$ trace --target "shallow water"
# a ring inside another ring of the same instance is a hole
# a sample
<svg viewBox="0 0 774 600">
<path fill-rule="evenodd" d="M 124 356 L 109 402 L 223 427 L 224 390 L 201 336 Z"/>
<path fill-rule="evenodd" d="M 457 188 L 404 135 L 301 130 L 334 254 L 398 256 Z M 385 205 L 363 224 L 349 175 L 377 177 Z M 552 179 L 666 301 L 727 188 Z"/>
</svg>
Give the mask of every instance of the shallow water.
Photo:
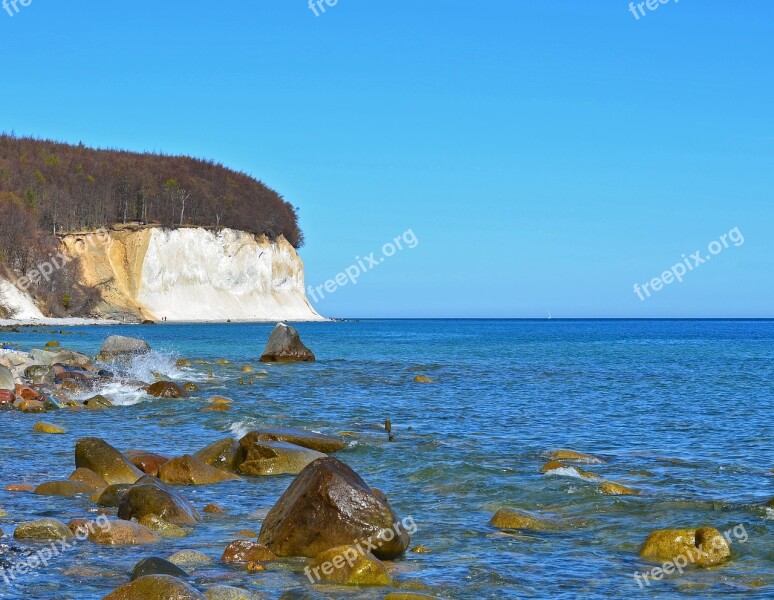
<svg viewBox="0 0 774 600">
<path fill-rule="evenodd" d="M 410 553 L 389 565 L 397 580 L 421 582 L 438 598 L 582 597 L 656 594 L 660 597 L 701 597 L 740 592 L 751 598 L 774 596 L 774 515 L 761 506 L 774 495 L 771 404 L 774 399 L 774 321 L 411 321 L 312 322 L 297 327 L 318 358 L 315 364 L 262 365 L 256 361 L 272 328 L 261 324 L 121 326 L 68 328 L 66 335 L 26 330 L 2 338 L 27 350 L 57 338 L 63 346 L 95 355 L 106 336 L 115 333 L 146 338 L 156 352 L 133 366 L 132 376 L 149 379 L 155 370 L 177 379 L 195 381 L 202 387 L 192 400 L 158 400 L 114 386 L 104 393 L 123 405 L 105 411 L 48 413 L 43 419 L 67 428 L 66 435 L 48 436 L 31 432 L 38 415 L 0 412 L 0 439 L 3 455 L 0 485 L 66 478 L 74 468 L 74 444 L 80 437 L 99 436 L 120 449 L 140 448 L 168 455 L 190 454 L 227 435 L 239 436 L 259 426 L 290 425 L 328 433 L 351 432 L 357 436 L 336 456 L 354 468 L 368 483 L 386 493 L 399 516 L 413 518 L 419 528 L 411 543 L 428 547 L 429 554 Z M 192 547 L 217 559 L 239 529 L 260 529 L 262 517 L 293 479 L 284 475 L 181 490 L 198 507 L 217 501 L 229 514 L 209 517 L 189 537 L 138 548 L 106 548 L 83 542 L 9 585 L 0 576 L 0 598 L 98 599 L 125 581 L 138 559 Z M 652 529 L 703 525 L 725 530 L 743 524 L 747 542 L 733 538 L 734 561 L 715 569 L 688 569 L 640 589 L 632 575 L 656 567 L 636 557 L 638 548 Z M 314 587 L 300 571 L 304 562 L 289 561 L 256 573 L 215 565 L 192 570 L 192 582 L 201 589 L 214 584 L 234 585 L 261 592 L 265 598 L 382 598 L 387 591 Z M 53 498 L 0 491 L 0 507 L 9 513 L 0 523 L 7 535 L 18 523 L 48 515 L 62 520 L 94 514 L 89 500 Z M 606 464 L 581 466 L 605 479 L 642 489 L 641 497 L 601 496 L 596 483 L 572 477 L 539 474 L 549 450 L 568 447 L 600 456 Z M 568 524 L 556 533 L 501 533 L 487 525 L 493 513 L 504 506 L 539 512 Z M 231 412 L 200 412 L 206 397 L 218 393 L 235 399 Z M 232 363 L 175 368 L 174 358 L 228 360 Z M 438 381 L 429 386 L 410 382 L 420 372 Z M 268 371 L 263 377 L 241 373 L 244 364 Z M 391 418 L 396 441 L 390 444 L 383 428 Z M 75 566 L 95 570 L 91 575 L 64 574 Z"/>
</svg>

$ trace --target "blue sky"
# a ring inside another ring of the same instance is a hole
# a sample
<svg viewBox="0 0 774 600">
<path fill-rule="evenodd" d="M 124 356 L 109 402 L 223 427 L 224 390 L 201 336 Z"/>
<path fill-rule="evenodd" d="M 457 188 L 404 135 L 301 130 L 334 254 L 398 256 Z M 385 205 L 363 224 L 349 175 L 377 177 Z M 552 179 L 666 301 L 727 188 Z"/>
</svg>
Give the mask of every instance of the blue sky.
<svg viewBox="0 0 774 600">
<path fill-rule="evenodd" d="M 343 0 L 316 18 L 305 0 L 235 0 L 227 3 L 157 2 L 109 3 L 102 1 L 49 2 L 34 0 L 12 17 L 0 10 L 0 45 L 3 57 L 0 130 L 97 146 L 188 154 L 215 159 L 267 182 L 300 209 L 308 284 L 320 285 L 409 229 L 420 240 L 315 305 L 325 315 L 343 317 L 545 317 L 550 310 L 554 317 L 774 317 L 774 63 L 774 5 L 769 1 L 672 0 L 636 20 L 625 2 L 398 0 L 382 2 Z M 632 289 L 663 272 L 737 226 L 745 238 L 642 302 Z"/>
</svg>

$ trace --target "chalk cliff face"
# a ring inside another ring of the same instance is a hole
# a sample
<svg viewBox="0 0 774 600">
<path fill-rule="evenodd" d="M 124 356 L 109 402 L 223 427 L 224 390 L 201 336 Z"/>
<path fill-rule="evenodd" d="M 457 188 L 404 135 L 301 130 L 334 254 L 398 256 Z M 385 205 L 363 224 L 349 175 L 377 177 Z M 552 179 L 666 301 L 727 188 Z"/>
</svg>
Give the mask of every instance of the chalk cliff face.
<svg viewBox="0 0 774 600">
<path fill-rule="evenodd" d="M 106 243 L 89 243 L 88 235 L 69 235 L 62 240 L 68 253 L 80 255 L 83 271 L 82 283 L 100 290 L 103 300 L 96 310 L 103 316 L 110 317 L 175 321 L 227 321 L 323 320 L 305 297 L 303 263 L 293 247 L 282 237 L 274 241 L 245 232 L 227 229 L 214 232 L 199 228 L 168 230 L 160 228 L 120 227 L 111 231 Z"/>
</svg>

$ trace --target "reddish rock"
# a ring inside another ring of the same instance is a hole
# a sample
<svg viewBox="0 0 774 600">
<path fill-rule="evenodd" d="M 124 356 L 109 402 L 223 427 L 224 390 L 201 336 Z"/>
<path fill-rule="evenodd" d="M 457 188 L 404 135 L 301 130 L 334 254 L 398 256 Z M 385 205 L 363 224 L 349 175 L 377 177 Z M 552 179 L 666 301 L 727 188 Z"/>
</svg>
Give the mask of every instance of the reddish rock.
<svg viewBox="0 0 774 600">
<path fill-rule="evenodd" d="M 159 467 L 169 461 L 167 457 L 157 454 L 140 450 L 131 449 L 123 453 L 132 463 L 136 467 L 148 475 L 157 477 L 159 472 Z"/>
<path fill-rule="evenodd" d="M 0 389 L 0 406 L 4 406 L 13 405 L 16 399 L 15 393 L 9 390 Z"/>
<path fill-rule="evenodd" d="M 17 384 L 15 390 L 16 396 L 26 400 L 36 400 L 40 398 L 40 394 L 35 390 L 28 386 Z"/>
</svg>

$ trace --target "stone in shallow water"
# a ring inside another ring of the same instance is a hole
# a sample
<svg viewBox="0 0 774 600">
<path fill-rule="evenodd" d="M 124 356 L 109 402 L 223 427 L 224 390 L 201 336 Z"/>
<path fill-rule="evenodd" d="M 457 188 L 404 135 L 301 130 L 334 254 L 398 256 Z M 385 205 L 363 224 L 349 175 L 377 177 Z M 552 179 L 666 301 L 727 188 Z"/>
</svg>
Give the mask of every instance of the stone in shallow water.
<svg viewBox="0 0 774 600">
<path fill-rule="evenodd" d="M 602 464 L 604 461 L 592 455 L 571 450 L 559 449 L 550 453 L 549 457 L 551 460 L 560 461 L 576 462 L 590 464 Z"/>
<path fill-rule="evenodd" d="M 97 358 L 102 361 L 124 360 L 132 357 L 150 352 L 151 348 L 148 343 L 140 339 L 115 335 L 107 338 L 103 345 Z"/>
<path fill-rule="evenodd" d="M 490 521 L 491 526 L 502 529 L 541 531 L 552 531 L 559 527 L 552 521 L 534 516 L 526 512 L 506 509 L 502 509 L 497 511 Z"/>
<path fill-rule="evenodd" d="M 71 531 L 65 524 L 58 520 L 51 518 L 46 518 L 22 524 L 17 527 L 14 533 L 15 539 L 44 540 L 51 540 L 68 539 L 74 537 Z"/>
<path fill-rule="evenodd" d="M 168 575 L 149 575 L 135 580 L 118 588 L 103 598 L 103 600 L 207 600 L 203 594 L 182 580 Z"/>
<path fill-rule="evenodd" d="M 149 395 L 160 398 L 188 398 L 188 393 L 179 385 L 173 382 L 167 381 L 159 381 L 150 385 L 146 390 Z"/>
<path fill-rule="evenodd" d="M 226 548 L 221 558 L 221 562 L 229 564 L 233 563 L 266 562 L 274 560 L 278 557 L 264 545 L 256 542 L 245 540 L 237 540 L 230 543 Z"/>
<path fill-rule="evenodd" d="M 184 578 L 188 578 L 188 573 L 176 565 L 163 558 L 157 557 L 151 557 L 140 560 L 135 566 L 130 576 L 131 582 L 143 576 L 156 575 L 168 575 L 173 577 Z"/>
<path fill-rule="evenodd" d="M 360 476 L 342 462 L 330 457 L 317 460 L 306 467 L 296 478 L 270 511 L 263 522 L 259 540 L 279 556 L 306 556 L 311 558 L 331 548 L 349 544 L 358 539 L 369 539 L 379 547 L 372 552 L 377 558 L 392 559 L 402 555 L 408 547 L 409 536 L 387 501 L 373 492 Z"/>
<path fill-rule="evenodd" d="M 82 519 L 75 519 L 69 522 L 70 530 L 81 530 L 88 533 L 88 539 L 96 544 L 110 546 L 130 546 L 150 544 L 162 541 L 159 536 L 139 523 L 120 520 L 111 520 L 98 524 Z"/>
<path fill-rule="evenodd" d="M 108 486 L 107 482 L 94 472 L 87 468 L 82 467 L 77 469 L 69 476 L 69 480 L 83 483 L 91 487 L 93 491 L 102 490 Z"/>
<path fill-rule="evenodd" d="M 149 529 L 155 532 L 162 537 L 177 538 L 186 537 L 191 532 L 184 528 L 167 522 L 154 514 L 149 514 L 139 518 L 139 523 Z"/>
<path fill-rule="evenodd" d="M 368 551 L 362 552 L 355 546 L 342 546 L 333 548 L 321 553 L 312 560 L 305 571 L 307 575 L 319 582 L 343 585 L 374 586 L 388 586 L 392 584 L 391 578 L 384 564 Z"/>
<path fill-rule="evenodd" d="M 634 489 L 612 482 L 604 482 L 600 484 L 600 490 L 603 494 L 608 495 L 639 495 L 639 490 Z"/>
<path fill-rule="evenodd" d="M 83 438 L 76 443 L 75 456 L 76 467 L 84 467 L 92 470 L 109 484 L 128 483 L 133 483 L 143 476 L 142 472 L 133 465 L 123 454 L 103 440 L 98 438 Z"/>
<path fill-rule="evenodd" d="M 216 586 L 206 590 L 205 595 L 208 600 L 256 600 L 262 598 L 262 596 L 256 593 L 246 590 L 229 586 Z"/>
<path fill-rule="evenodd" d="M 232 480 L 239 480 L 238 476 L 209 465 L 197 457 L 189 455 L 185 455 L 170 460 L 159 467 L 159 478 L 166 483 L 181 485 L 209 485 Z"/>
<path fill-rule="evenodd" d="M 125 456 L 129 459 L 132 464 L 145 473 L 152 476 L 157 477 L 160 466 L 169 461 L 169 458 L 161 455 L 141 450 L 132 449 L 124 452 Z"/>
<path fill-rule="evenodd" d="M 253 431 L 249 433 L 240 440 L 240 445 L 243 441 L 246 444 L 252 441 L 275 441 L 284 442 L 311 449 L 324 454 L 329 454 L 337 452 L 346 446 L 347 442 L 343 439 L 337 436 L 327 435 L 305 430 L 286 427 L 279 427 L 275 428 L 267 428 Z"/>
<path fill-rule="evenodd" d="M 161 482 L 145 475 L 137 484 L 130 487 L 121 499 L 118 514 L 119 518 L 129 520 L 133 518 L 139 519 L 146 515 L 153 514 L 158 516 L 168 523 L 179 525 L 193 525 L 202 521 L 201 516 L 196 508 L 178 493 L 170 489 Z"/>
<path fill-rule="evenodd" d="M 216 468 L 231 472 L 236 470 L 239 462 L 241 462 L 239 442 L 230 437 L 216 441 L 194 454 L 193 456 Z"/>
<path fill-rule="evenodd" d="M 687 564 L 693 564 L 697 566 L 708 566 L 720 563 L 730 558 L 731 554 L 730 544 L 720 531 L 711 527 L 701 527 L 696 529 L 665 529 L 652 532 L 648 537 L 639 553 L 641 557 L 658 561 L 671 561 L 681 556 L 687 559 Z"/>
<path fill-rule="evenodd" d="M 196 566 L 210 564 L 214 562 L 212 558 L 199 551 L 193 550 L 181 550 L 171 555 L 168 559 L 171 563 L 181 566 Z"/>
<path fill-rule="evenodd" d="M 309 464 L 326 455 L 319 452 L 290 443 L 258 440 L 248 435 L 240 441 L 240 446 L 245 456 L 245 460 L 238 467 L 239 472 L 246 475 L 257 476 L 292 474 L 298 474 Z"/>
<path fill-rule="evenodd" d="M 284 323 L 279 323 L 275 327 L 271 334 L 267 344 L 260 359 L 261 362 L 286 362 L 315 361 L 315 355 L 302 342 L 296 329 Z"/>
<path fill-rule="evenodd" d="M 62 434 L 66 433 L 66 430 L 49 423 L 39 421 L 34 425 L 33 429 L 35 432 L 47 434 Z"/>
<path fill-rule="evenodd" d="M 66 480 L 41 483 L 36 489 L 34 493 L 38 495 L 51 496 L 59 496 L 70 497 L 82 494 L 90 495 L 94 492 L 94 488 L 89 484 L 77 481 Z"/>
</svg>

